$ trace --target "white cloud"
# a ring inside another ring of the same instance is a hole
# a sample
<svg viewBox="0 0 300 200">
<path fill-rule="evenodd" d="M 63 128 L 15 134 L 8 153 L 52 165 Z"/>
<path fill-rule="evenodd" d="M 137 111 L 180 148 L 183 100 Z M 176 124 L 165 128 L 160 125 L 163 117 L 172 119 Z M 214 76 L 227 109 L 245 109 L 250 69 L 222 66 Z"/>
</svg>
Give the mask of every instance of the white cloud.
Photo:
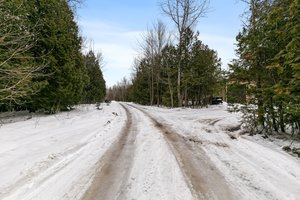
<svg viewBox="0 0 300 200">
<path fill-rule="evenodd" d="M 88 22 L 82 21 L 78 23 L 83 31 L 83 35 L 89 40 L 90 38 L 93 42 L 93 48 L 96 52 L 101 51 L 103 55 L 105 63 L 104 70 L 104 75 L 108 86 L 111 86 L 122 79 L 121 78 L 125 76 L 128 77 L 131 72 L 131 67 L 134 59 L 137 55 L 136 51 L 138 43 L 137 42 L 142 35 L 143 31 L 129 31 L 120 27 L 116 25 L 112 25 L 101 22 L 94 22 L 90 21 Z M 118 78 L 118 80 L 115 79 Z"/>
<path fill-rule="evenodd" d="M 212 49 L 216 50 L 218 53 L 218 57 L 220 57 L 222 61 L 222 66 L 223 68 L 227 68 L 227 64 L 233 59 L 236 58 L 235 53 L 235 38 L 220 36 L 221 35 L 205 34 L 200 34 L 200 39 Z"/>
<path fill-rule="evenodd" d="M 141 38 L 142 34 L 144 34 L 146 30 L 132 31 L 127 30 L 119 25 L 111 23 L 106 23 L 95 21 L 79 21 L 80 26 L 83 31 L 83 35 L 88 38 L 92 40 L 94 44 L 93 47 L 96 52 L 101 51 L 103 55 L 105 63 L 104 70 L 104 75 L 108 86 L 111 86 L 122 79 L 123 76 L 129 77 L 131 72 L 131 67 L 133 63 L 135 57 L 137 57 L 137 51 L 139 48 L 138 42 Z M 226 37 L 216 34 L 208 34 L 201 32 L 200 35 L 200 39 L 211 48 L 217 51 L 219 56 L 222 60 L 223 68 L 227 68 L 227 64 L 235 57 L 234 48 L 235 38 L 230 37 Z"/>
</svg>

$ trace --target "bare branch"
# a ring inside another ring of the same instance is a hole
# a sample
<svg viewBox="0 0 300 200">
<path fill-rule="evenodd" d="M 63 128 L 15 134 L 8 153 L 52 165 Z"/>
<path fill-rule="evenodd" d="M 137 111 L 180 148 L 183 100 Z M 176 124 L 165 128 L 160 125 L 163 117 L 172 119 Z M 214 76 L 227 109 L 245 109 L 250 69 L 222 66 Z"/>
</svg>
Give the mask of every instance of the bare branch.
<svg viewBox="0 0 300 200">
<path fill-rule="evenodd" d="M 34 45 L 34 34 L 29 31 L 31 29 L 25 24 L 27 24 L 25 12 L 23 10 L 23 0 L 18 4 L 16 9 L 12 10 L 7 2 L 0 0 L 0 48 L 0 104 L 4 104 L 8 102 L 20 103 L 19 99 L 33 92 L 32 83 L 32 79 L 38 76 L 39 72 L 44 66 L 42 65 L 36 66 L 33 61 L 34 60 L 28 52 Z"/>
<path fill-rule="evenodd" d="M 196 24 L 198 19 L 201 17 L 207 16 L 206 15 L 208 11 L 209 7 L 210 0 L 164 0 L 160 5 L 161 8 L 164 13 L 172 19 L 172 20 L 176 25 L 179 32 L 183 30 L 183 29 L 190 28 Z"/>
</svg>

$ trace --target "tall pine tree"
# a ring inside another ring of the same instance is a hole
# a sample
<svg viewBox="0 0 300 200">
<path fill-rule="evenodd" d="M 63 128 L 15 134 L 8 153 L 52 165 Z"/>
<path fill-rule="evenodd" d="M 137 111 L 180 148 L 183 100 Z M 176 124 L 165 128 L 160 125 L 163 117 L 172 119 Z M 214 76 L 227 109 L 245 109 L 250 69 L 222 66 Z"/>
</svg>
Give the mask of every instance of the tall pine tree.
<svg viewBox="0 0 300 200">
<path fill-rule="evenodd" d="M 89 77 L 89 81 L 85 87 L 84 89 L 85 93 L 85 96 L 83 100 L 84 103 L 94 103 L 99 102 L 103 100 L 106 94 L 106 91 L 105 80 L 104 80 L 101 68 L 103 64 L 102 54 L 95 55 L 93 51 L 89 51 L 84 57 L 84 62 L 87 69 L 88 77 Z"/>
<path fill-rule="evenodd" d="M 87 81 L 87 73 L 85 68 L 81 51 L 81 46 L 82 40 L 79 34 L 78 27 L 74 19 L 74 15 L 66 0 L 32 0 L 28 2 L 29 15 L 32 26 L 39 23 L 39 25 L 35 27 L 36 37 L 36 44 L 31 51 L 35 58 L 36 57 L 38 62 L 46 63 L 46 67 L 43 72 L 45 76 L 41 78 L 34 81 L 46 81 L 47 85 L 36 95 L 32 96 L 32 104 L 29 106 L 33 109 L 42 108 L 50 112 L 54 112 L 57 110 L 67 109 L 71 106 L 81 101 L 83 94 L 83 88 Z"/>
<path fill-rule="evenodd" d="M 284 132 L 292 127 L 293 131 L 299 131 L 299 123 L 300 119 L 299 110 L 299 63 L 300 59 L 299 54 L 299 0 L 251 0 L 249 5 L 250 13 L 248 24 L 244 26 L 243 31 L 237 36 L 238 44 L 238 49 L 237 51 L 240 56 L 240 60 L 236 62 L 234 74 L 239 74 L 238 71 L 247 71 L 246 79 L 251 82 L 256 86 L 246 92 L 253 97 L 251 103 L 257 106 L 253 113 L 253 124 L 257 132 L 271 133 L 274 132 Z"/>
<path fill-rule="evenodd" d="M 26 2 L 22 0 L 9 0 L 11 1 L 0 0 L 0 111 L 4 111 L 16 109 L 20 109 L 27 102 L 23 100 L 29 95 L 35 94 L 41 87 L 43 83 L 41 82 L 33 82 L 32 80 L 40 76 L 39 72 L 42 68 L 43 65 L 40 65 L 35 62 L 33 57 L 30 52 L 35 44 L 35 34 L 28 19 L 28 13 L 26 9 Z"/>
</svg>

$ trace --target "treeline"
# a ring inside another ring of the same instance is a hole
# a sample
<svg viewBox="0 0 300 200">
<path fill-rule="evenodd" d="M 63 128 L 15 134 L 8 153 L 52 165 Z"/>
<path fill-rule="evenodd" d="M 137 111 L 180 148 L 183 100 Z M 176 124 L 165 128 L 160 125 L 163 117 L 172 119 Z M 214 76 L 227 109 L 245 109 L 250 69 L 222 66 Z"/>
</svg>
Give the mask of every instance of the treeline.
<svg viewBox="0 0 300 200">
<path fill-rule="evenodd" d="M 168 33 L 164 24 L 160 21 L 154 24 L 152 28 L 143 36 L 143 41 L 139 43 L 141 48 L 140 54 L 141 56 L 135 60 L 131 80 L 124 79 L 119 83 L 108 90 L 108 98 L 123 101 L 131 101 L 142 104 L 149 105 L 163 105 L 172 107 L 177 106 L 205 106 L 210 103 L 213 95 L 222 93 L 221 87 L 224 83 L 221 68 L 221 62 L 217 55 L 216 51 L 212 50 L 199 39 L 199 33 L 193 30 L 198 19 L 205 14 L 208 5 L 208 1 L 189 1 L 177 0 L 175 1 L 166 1 L 161 3 L 161 8 L 174 22 L 177 28 L 177 32 L 172 34 Z"/>
<path fill-rule="evenodd" d="M 57 111 L 70 109 L 74 105 L 80 103 L 92 103 L 103 100 L 105 93 L 105 82 L 100 68 L 102 60 L 102 54 L 97 55 L 91 50 L 85 56 L 82 52 L 83 43 L 82 38 L 79 33 L 78 26 L 74 18 L 74 6 L 77 1 L 63 0 L 0 0 L 0 111 L 23 110 L 28 110 L 32 111 L 41 110 L 52 113 Z"/>
<path fill-rule="evenodd" d="M 240 58 L 233 61 L 230 66 L 229 85 L 234 88 L 246 97 L 242 102 L 252 106 L 247 106 L 245 112 L 245 119 L 248 124 L 252 133 L 262 132 L 267 134 L 277 132 L 290 132 L 294 134 L 300 134 L 300 4 L 299 0 L 252 0 L 248 2 L 249 6 L 248 18 L 242 30 L 237 37 L 237 52 Z"/>
</svg>

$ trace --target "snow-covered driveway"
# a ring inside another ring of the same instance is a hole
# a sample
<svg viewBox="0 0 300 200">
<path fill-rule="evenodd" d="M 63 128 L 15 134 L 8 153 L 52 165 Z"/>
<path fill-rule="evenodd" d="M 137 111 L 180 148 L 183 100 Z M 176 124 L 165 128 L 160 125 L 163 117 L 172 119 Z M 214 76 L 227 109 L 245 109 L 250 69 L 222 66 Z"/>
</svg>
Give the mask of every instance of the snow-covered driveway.
<svg viewBox="0 0 300 200">
<path fill-rule="evenodd" d="M 244 136 L 238 136 L 239 115 L 226 112 L 225 106 L 216 106 L 205 109 L 166 109 L 141 106 L 133 104 L 112 102 L 109 106 L 103 103 L 101 110 L 97 110 L 94 106 L 81 106 L 73 111 L 50 116 L 35 116 L 29 119 L 6 124 L 0 127 L 0 199 L 7 200 L 19 200 L 26 199 L 46 200 L 83 199 L 87 200 L 100 199 L 173 199 L 300 199 L 300 164 L 299 159 L 290 156 L 274 145 L 262 142 L 257 142 Z"/>
</svg>

